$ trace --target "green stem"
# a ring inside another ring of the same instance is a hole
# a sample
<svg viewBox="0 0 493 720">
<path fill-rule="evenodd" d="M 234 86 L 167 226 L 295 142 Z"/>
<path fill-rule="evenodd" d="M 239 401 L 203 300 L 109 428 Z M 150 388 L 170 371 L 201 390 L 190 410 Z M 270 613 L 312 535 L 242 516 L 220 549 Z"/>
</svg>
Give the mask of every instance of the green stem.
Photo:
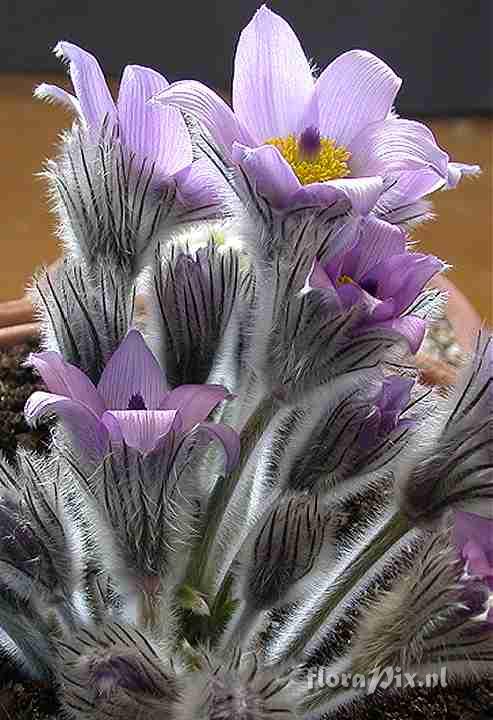
<svg viewBox="0 0 493 720">
<path fill-rule="evenodd" d="M 218 481 L 209 501 L 204 520 L 204 532 L 201 544 L 197 548 L 192 559 L 187 576 L 190 585 L 200 592 L 208 594 L 212 591 L 215 566 L 212 550 L 218 531 L 243 471 L 256 445 L 276 411 L 278 406 L 278 401 L 269 394 L 261 400 L 245 425 L 240 435 L 240 455 L 237 467 L 233 473 L 222 481 Z"/>
<path fill-rule="evenodd" d="M 283 659 L 279 662 L 284 662 L 287 656 L 291 658 L 300 654 L 306 646 L 308 640 L 313 637 L 326 621 L 329 615 L 358 583 L 362 580 L 365 575 L 385 554 L 391 548 L 413 527 L 402 514 L 396 512 L 368 545 L 364 547 L 358 556 L 338 579 L 335 586 L 327 589 L 325 600 L 309 619 L 305 625 L 302 634 L 298 635 L 283 651 Z"/>
</svg>

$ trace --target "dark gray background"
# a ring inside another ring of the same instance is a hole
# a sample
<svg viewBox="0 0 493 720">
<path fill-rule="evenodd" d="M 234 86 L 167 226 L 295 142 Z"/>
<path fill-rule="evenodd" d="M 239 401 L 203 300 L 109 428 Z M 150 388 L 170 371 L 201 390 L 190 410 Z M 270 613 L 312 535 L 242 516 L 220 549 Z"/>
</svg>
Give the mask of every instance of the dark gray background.
<svg viewBox="0 0 493 720">
<path fill-rule="evenodd" d="M 490 114 L 493 110 L 492 51 L 493 0 L 313 0 L 274 0 L 268 4 L 290 21 L 302 39 L 306 51 L 322 68 L 341 51 L 356 47 L 369 49 L 387 61 L 406 81 L 398 99 L 398 111 L 408 115 Z M 170 79 L 193 78 L 205 81 L 218 89 L 229 91 L 233 53 L 238 34 L 260 3 L 253 0 L 158 0 L 119 0 L 0 0 L 0 71 L 58 71 L 61 65 L 49 52 L 59 39 L 71 40 L 96 54 L 107 72 L 117 76 L 126 63 L 140 63 L 162 71 Z"/>
</svg>

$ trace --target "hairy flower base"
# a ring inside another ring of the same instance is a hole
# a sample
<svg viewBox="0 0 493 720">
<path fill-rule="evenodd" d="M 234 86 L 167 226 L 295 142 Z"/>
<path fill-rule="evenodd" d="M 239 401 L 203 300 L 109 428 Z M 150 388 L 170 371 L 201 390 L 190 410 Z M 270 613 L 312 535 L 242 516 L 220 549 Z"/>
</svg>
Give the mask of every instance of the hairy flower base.
<svg viewBox="0 0 493 720">
<path fill-rule="evenodd" d="M 289 164 L 298 178 L 302 185 L 319 182 L 323 182 L 348 176 L 350 172 L 347 163 L 351 156 L 344 146 L 339 146 L 330 138 L 318 138 L 318 147 L 309 147 L 304 140 L 304 132 L 298 139 L 293 133 L 283 138 L 270 138 L 266 143 L 272 145 L 278 149 L 283 157 Z"/>
</svg>

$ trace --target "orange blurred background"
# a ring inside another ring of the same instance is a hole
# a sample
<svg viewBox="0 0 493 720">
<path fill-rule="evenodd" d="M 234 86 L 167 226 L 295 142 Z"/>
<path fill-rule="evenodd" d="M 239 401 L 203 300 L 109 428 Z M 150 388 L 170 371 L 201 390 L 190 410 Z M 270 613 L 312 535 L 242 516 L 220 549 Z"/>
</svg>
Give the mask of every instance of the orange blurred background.
<svg viewBox="0 0 493 720">
<path fill-rule="evenodd" d="M 71 123 L 69 113 L 57 106 L 49 106 L 32 98 L 32 89 L 42 81 L 68 86 L 66 76 L 0 75 L 0 188 L 2 199 L 2 220 L 0 286 L 0 302 L 21 296 L 35 267 L 54 260 L 59 252 L 53 232 L 53 219 L 49 212 L 45 182 L 37 174 L 42 169 L 43 161 L 52 154 L 60 131 Z M 421 250 L 437 254 L 453 266 L 449 276 L 472 302 L 482 317 L 493 323 L 492 181 L 493 120 L 485 118 L 465 119 L 455 118 L 426 120 L 436 134 L 439 143 L 454 160 L 481 164 L 484 173 L 478 178 L 466 178 L 456 191 L 436 193 L 433 198 L 438 219 L 417 229 L 415 235 Z"/>
</svg>

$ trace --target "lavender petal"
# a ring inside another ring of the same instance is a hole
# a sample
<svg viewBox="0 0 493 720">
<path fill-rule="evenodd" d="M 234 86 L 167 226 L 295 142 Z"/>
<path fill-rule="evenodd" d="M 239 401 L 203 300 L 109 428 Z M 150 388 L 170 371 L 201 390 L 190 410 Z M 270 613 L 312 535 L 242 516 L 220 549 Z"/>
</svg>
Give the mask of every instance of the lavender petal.
<svg viewBox="0 0 493 720">
<path fill-rule="evenodd" d="M 147 346 L 140 332 L 132 328 L 112 356 L 104 370 L 98 385 L 98 391 L 105 401 L 107 408 L 118 410 L 127 410 L 131 399 L 134 395 L 139 394 L 143 399 L 147 410 L 158 409 L 160 401 L 167 392 L 167 385 L 164 373 L 156 359 Z"/>
<path fill-rule="evenodd" d="M 283 18 L 262 5 L 240 36 L 235 57 L 233 87 L 233 106 L 235 114 L 242 126 L 248 130 L 256 144 L 260 144 L 266 140 L 275 137 L 284 137 L 298 130 L 302 114 L 313 90 L 313 79 L 310 67 L 304 52 L 293 30 Z"/>
</svg>

